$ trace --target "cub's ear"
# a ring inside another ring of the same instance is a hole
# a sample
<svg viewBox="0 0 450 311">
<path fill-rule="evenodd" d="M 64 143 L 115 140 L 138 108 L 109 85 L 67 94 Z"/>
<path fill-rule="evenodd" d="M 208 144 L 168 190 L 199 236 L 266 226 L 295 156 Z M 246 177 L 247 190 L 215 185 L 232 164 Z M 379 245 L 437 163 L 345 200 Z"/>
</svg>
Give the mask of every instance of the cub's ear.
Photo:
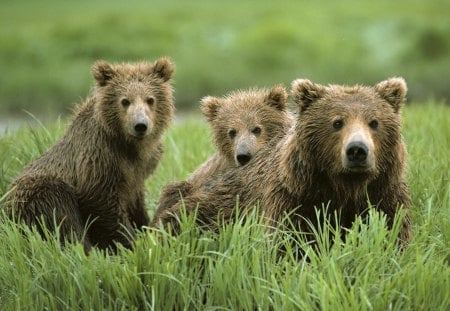
<svg viewBox="0 0 450 311">
<path fill-rule="evenodd" d="M 208 97 L 204 97 L 201 101 L 201 110 L 204 116 L 207 118 L 208 122 L 211 122 L 215 120 L 218 114 L 219 109 L 222 104 L 222 100 L 218 98 L 210 96 L 206 96 Z"/>
<path fill-rule="evenodd" d="M 305 111 L 311 104 L 324 96 L 326 91 L 325 87 L 321 85 L 313 83 L 309 80 L 305 79 L 297 79 L 292 82 L 291 87 L 291 93 L 295 103 L 299 106 L 299 112 Z"/>
<path fill-rule="evenodd" d="M 400 77 L 391 78 L 386 80 L 379 83 L 375 86 L 375 90 L 378 95 L 389 103 L 393 107 L 395 112 L 399 112 L 404 101 L 407 91 L 407 87 L 406 83 L 404 79 Z"/>
<path fill-rule="evenodd" d="M 92 74 L 96 81 L 99 87 L 100 86 L 105 86 L 109 80 L 113 78 L 115 74 L 114 70 L 110 64 L 103 60 L 97 60 L 92 67 Z"/>
<path fill-rule="evenodd" d="M 288 94 L 286 90 L 283 86 L 279 85 L 274 87 L 269 91 L 269 92 L 267 96 L 267 101 L 268 105 L 272 107 L 281 111 L 282 111 L 286 110 Z"/>
<path fill-rule="evenodd" d="M 155 74 L 165 82 L 171 79 L 172 75 L 174 71 L 174 65 L 170 58 L 166 57 L 162 57 L 160 58 L 154 62 L 152 72 Z"/>
</svg>

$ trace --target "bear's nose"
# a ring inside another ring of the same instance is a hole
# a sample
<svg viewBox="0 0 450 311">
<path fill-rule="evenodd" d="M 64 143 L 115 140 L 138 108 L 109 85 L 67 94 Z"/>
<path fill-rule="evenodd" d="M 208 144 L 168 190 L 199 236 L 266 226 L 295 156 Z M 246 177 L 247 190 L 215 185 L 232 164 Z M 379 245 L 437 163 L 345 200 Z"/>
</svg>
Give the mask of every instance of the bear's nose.
<svg viewBox="0 0 450 311">
<path fill-rule="evenodd" d="M 145 133 L 148 127 L 146 124 L 142 123 L 137 123 L 136 125 L 135 123 L 134 129 L 136 132 L 137 133 L 141 134 Z"/>
<path fill-rule="evenodd" d="M 368 147 L 362 142 L 358 141 L 356 142 L 352 142 L 347 146 L 346 153 L 347 158 L 350 162 L 359 163 L 363 162 L 366 160 L 368 153 Z"/>
<path fill-rule="evenodd" d="M 249 153 L 241 153 L 243 154 L 238 154 L 236 157 L 238 162 L 240 165 L 244 165 L 248 163 L 249 162 L 251 158 L 251 154 Z"/>
</svg>

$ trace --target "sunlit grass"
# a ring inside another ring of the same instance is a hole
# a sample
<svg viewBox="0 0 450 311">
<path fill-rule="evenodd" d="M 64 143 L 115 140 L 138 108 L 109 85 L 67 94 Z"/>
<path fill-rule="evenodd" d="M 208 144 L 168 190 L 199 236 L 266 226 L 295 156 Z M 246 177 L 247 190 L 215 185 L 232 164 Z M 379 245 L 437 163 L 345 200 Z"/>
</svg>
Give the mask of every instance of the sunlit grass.
<svg viewBox="0 0 450 311">
<path fill-rule="evenodd" d="M 217 310 L 253 310 L 255 306 L 263 310 L 447 310 L 450 306 L 450 191 L 448 155 L 450 151 L 450 109 L 443 105 L 429 103 L 421 105 L 406 105 L 404 111 L 404 133 L 409 153 L 409 180 L 413 204 L 412 208 L 414 236 L 409 246 L 402 250 L 396 245 L 397 226 L 387 231 L 385 217 L 372 210 L 368 223 L 358 220 L 343 239 L 325 224 L 314 232 L 317 245 L 308 245 L 300 232 L 281 231 L 268 232 L 259 216 L 254 214 L 221 228 L 218 233 L 203 232 L 195 226 L 192 217 L 182 217 L 181 234 L 175 238 L 165 232 L 146 231 L 140 234 L 133 250 L 119 249 L 117 254 L 108 254 L 95 249 L 86 257 L 81 244 L 73 244 L 61 250 L 57 235 L 44 240 L 33 232 L 3 219 L 0 225 L 0 310 L 123 310 L 190 310 L 194 309 Z M 190 118 L 176 123 L 166 136 L 164 157 L 154 175 L 147 182 L 147 203 L 151 214 L 162 186 L 168 181 L 184 178 L 213 152 L 208 127 L 201 118 Z M 33 120 L 34 127 L 24 127 L 0 137 L 0 197 L 4 194 L 10 181 L 34 158 L 46 150 L 64 131 L 65 121 L 42 125 Z M 302 250 L 303 258 L 298 258 L 298 246 Z"/>
</svg>

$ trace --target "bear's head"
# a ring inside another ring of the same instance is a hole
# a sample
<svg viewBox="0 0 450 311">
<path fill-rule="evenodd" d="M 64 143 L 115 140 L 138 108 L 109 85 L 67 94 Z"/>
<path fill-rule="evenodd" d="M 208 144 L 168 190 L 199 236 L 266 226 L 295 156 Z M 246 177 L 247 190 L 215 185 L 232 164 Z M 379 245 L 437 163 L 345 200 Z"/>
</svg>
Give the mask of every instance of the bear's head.
<svg viewBox="0 0 450 311">
<path fill-rule="evenodd" d="M 263 146 L 264 146 L 274 137 L 281 134 L 290 123 L 290 118 L 286 110 L 288 94 L 285 88 L 281 86 L 276 86 L 269 90 L 261 89 L 254 89 L 233 92 L 222 98 L 218 98 L 209 96 L 202 99 L 201 104 L 202 111 L 211 126 L 215 143 L 220 153 L 237 166 L 241 166 L 247 164 Z"/>
<path fill-rule="evenodd" d="M 299 115 L 297 125 L 298 144 L 302 146 L 299 150 L 301 160 L 333 179 L 338 180 L 342 178 L 352 181 L 372 180 L 381 174 L 390 174 L 398 163 L 404 161 L 406 154 L 401 133 L 401 124 L 400 111 L 404 101 L 407 90 L 406 82 L 401 78 L 391 78 L 377 84 L 373 87 L 355 86 L 351 87 L 334 85 L 324 86 L 301 79 L 292 82 L 292 95 L 299 108 Z"/>
<path fill-rule="evenodd" d="M 150 138 L 158 138 L 169 125 L 173 118 L 174 111 L 171 79 L 174 67 L 170 59 L 163 57 L 152 63 L 143 62 L 132 64 L 111 64 L 101 60 L 93 64 L 92 73 L 97 83 L 94 92 L 96 100 L 96 115 L 104 126 L 107 131 L 114 135 L 122 135 L 129 141 L 138 141 Z"/>
</svg>

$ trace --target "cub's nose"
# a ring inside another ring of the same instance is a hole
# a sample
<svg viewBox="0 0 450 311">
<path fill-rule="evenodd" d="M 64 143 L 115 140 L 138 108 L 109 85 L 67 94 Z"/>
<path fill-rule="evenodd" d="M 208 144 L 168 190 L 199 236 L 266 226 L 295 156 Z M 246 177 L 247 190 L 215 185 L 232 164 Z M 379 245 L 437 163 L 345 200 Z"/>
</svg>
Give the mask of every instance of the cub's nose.
<svg viewBox="0 0 450 311">
<path fill-rule="evenodd" d="M 248 163 L 252 157 L 250 153 L 240 153 L 242 154 L 238 154 L 236 157 L 237 160 L 240 165 L 244 165 Z"/>
<path fill-rule="evenodd" d="M 352 142 L 348 145 L 346 150 L 346 154 L 348 161 L 355 163 L 360 163 L 364 162 L 367 158 L 368 154 L 368 147 L 363 142 L 357 141 L 356 142 Z"/>
<path fill-rule="evenodd" d="M 143 123 L 137 123 L 136 125 L 135 123 L 134 129 L 136 133 L 140 134 L 144 134 L 147 130 L 148 127 L 147 124 Z"/>
</svg>

